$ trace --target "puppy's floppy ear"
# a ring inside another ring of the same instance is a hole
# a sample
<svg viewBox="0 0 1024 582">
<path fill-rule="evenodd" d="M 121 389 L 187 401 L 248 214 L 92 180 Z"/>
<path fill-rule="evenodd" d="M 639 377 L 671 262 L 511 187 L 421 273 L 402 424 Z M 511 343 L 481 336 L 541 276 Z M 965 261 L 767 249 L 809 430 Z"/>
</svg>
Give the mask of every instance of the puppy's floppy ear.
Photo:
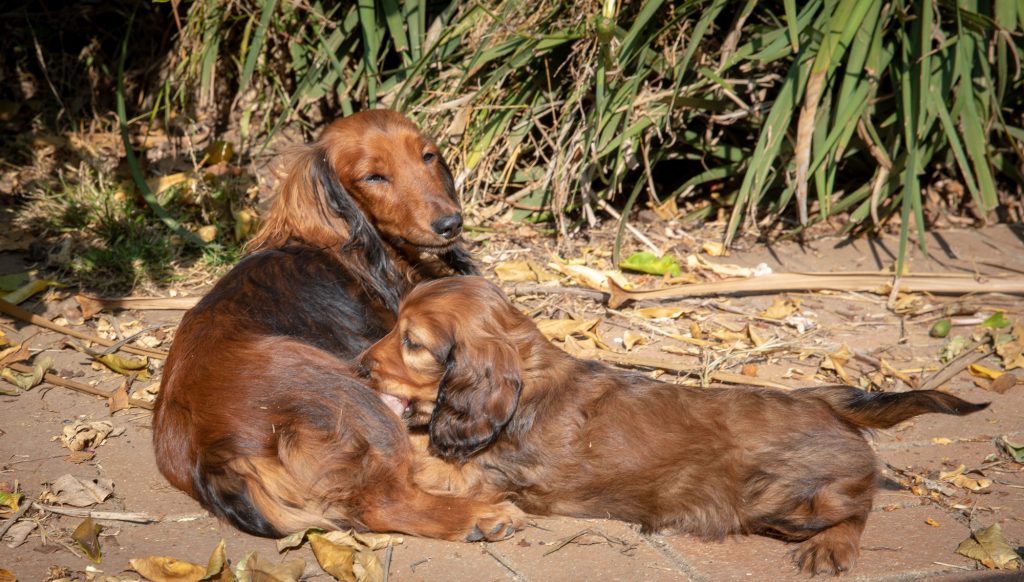
<svg viewBox="0 0 1024 582">
<path fill-rule="evenodd" d="M 472 344 L 457 344 L 449 354 L 445 372 L 441 379 L 436 403 L 429 425 L 430 451 L 443 459 L 464 461 L 493 442 L 513 416 L 517 407 L 522 387 L 519 355 L 512 345 L 498 339 L 488 339 Z"/>
<path fill-rule="evenodd" d="M 325 148 L 317 148 L 318 154 L 310 167 L 310 178 L 323 194 L 324 201 L 330 210 L 345 221 L 349 230 L 349 238 L 341 247 L 342 252 L 361 251 L 353 254 L 365 256 L 369 270 L 377 275 L 363 282 L 369 291 L 379 296 L 392 311 L 397 312 L 399 304 L 399 276 L 393 262 L 385 249 L 385 244 L 376 229 L 341 183 L 334 168 L 328 160 L 328 153 Z"/>
</svg>

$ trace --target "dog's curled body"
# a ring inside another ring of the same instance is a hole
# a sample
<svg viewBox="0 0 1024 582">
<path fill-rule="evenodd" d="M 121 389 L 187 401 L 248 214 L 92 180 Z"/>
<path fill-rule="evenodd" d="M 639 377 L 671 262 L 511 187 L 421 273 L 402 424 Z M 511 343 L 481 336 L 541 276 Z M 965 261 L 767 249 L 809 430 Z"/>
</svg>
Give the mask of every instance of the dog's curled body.
<svg viewBox="0 0 1024 582">
<path fill-rule="evenodd" d="M 422 250 L 434 255 L 456 273 L 476 272 L 458 239 L 462 222 L 450 174 L 433 143 L 395 111 L 370 111 L 345 118 L 329 126 L 318 141 L 294 152 L 285 182 L 252 245 L 253 252 L 231 269 L 180 323 L 165 366 L 154 418 L 154 445 L 158 468 L 171 484 L 197 499 L 208 510 L 250 534 L 275 537 L 310 527 L 372 529 L 456 540 L 505 537 L 517 523 L 519 512 L 508 503 L 438 496 L 425 492 L 411 480 L 418 455 L 402 422 L 353 369 L 353 359 L 394 325 L 399 298 L 418 280 L 443 273 L 443 268 L 419 257 Z"/>
</svg>

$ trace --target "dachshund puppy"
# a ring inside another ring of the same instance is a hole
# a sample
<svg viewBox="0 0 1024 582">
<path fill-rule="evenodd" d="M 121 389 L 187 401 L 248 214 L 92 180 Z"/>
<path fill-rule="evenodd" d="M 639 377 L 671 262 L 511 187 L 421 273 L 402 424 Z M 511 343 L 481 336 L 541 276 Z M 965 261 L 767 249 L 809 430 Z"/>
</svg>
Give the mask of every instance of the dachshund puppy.
<svg viewBox="0 0 1024 582">
<path fill-rule="evenodd" d="M 356 376 L 351 362 L 394 324 L 399 300 L 416 281 L 442 274 L 440 265 L 431 265 L 430 255 L 441 259 L 451 273 L 475 273 L 475 267 L 459 243 L 462 218 L 451 175 L 434 143 L 398 112 L 375 110 L 352 115 L 330 125 L 316 142 L 295 151 L 284 184 L 246 256 L 183 318 L 165 366 L 153 424 L 156 462 L 169 483 L 198 500 L 207 509 L 248 534 L 278 536 L 310 527 L 334 529 L 345 527 L 397 532 L 453 540 L 499 539 L 511 533 L 522 513 L 508 503 L 443 497 L 426 493 L 412 481 L 416 457 L 425 454 L 412 449 L 407 429 L 380 396 Z"/>
<path fill-rule="evenodd" d="M 640 524 L 644 531 L 670 529 L 717 540 L 730 533 L 756 533 L 801 543 L 795 554 L 799 568 L 810 573 L 841 573 L 853 567 L 878 477 L 876 457 L 862 435 L 862 428 L 884 428 L 925 412 L 963 415 L 986 408 L 941 392 L 869 393 L 846 386 L 815 387 L 785 392 L 749 388 L 697 389 L 658 382 L 641 375 L 615 370 L 596 362 L 575 359 L 549 343 L 530 320 L 513 307 L 499 288 L 479 277 L 457 277 L 420 284 L 402 303 L 398 325 L 361 358 L 377 389 L 403 399 L 409 424 L 428 424 L 429 451 L 447 462 L 422 463 L 416 480 L 426 487 L 488 497 L 503 494 L 528 513 L 613 518 Z"/>
</svg>

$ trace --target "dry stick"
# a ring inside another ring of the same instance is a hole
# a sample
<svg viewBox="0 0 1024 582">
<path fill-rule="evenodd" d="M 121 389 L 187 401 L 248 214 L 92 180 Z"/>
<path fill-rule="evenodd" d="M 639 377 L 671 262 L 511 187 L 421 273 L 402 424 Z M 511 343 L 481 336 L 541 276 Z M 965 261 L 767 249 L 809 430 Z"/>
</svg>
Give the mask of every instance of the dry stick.
<svg viewBox="0 0 1024 582">
<path fill-rule="evenodd" d="M 119 521 L 144 524 L 152 523 L 160 521 L 157 517 L 144 513 L 136 512 L 119 512 L 101 511 L 78 508 L 74 508 L 58 506 L 52 506 L 35 503 L 34 507 L 43 511 L 60 515 L 85 518 L 87 517 L 98 520 Z"/>
<path fill-rule="evenodd" d="M 66 327 L 58 325 L 44 318 L 31 313 L 0 298 L 0 312 L 20 320 L 60 333 L 102 345 L 108 347 L 117 342 L 98 337 Z M 167 358 L 167 352 L 132 346 L 122 346 L 123 350 L 130 353 L 161 359 Z"/>
<path fill-rule="evenodd" d="M 639 355 L 630 355 L 598 350 L 583 350 L 579 356 L 584 359 L 595 359 L 619 365 L 653 368 L 676 372 L 691 373 L 699 373 L 699 368 L 674 363 L 663 359 L 647 357 Z M 771 381 L 727 372 L 716 371 L 709 375 L 711 379 L 725 383 L 757 386 L 785 390 L 792 390 L 792 387 Z"/>
<path fill-rule="evenodd" d="M 83 312 L 84 317 L 88 318 L 104 309 L 138 309 L 143 310 L 152 309 L 185 310 L 192 308 L 202 297 L 167 297 L 163 298 L 153 297 L 127 297 L 105 298 L 96 297 L 78 293 L 75 298 Z"/>
<path fill-rule="evenodd" d="M 976 362 L 994 353 L 994 349 L 989 347 L 981 351 L 975 351 L 982 343 L 976 342 L 964 350 L 965 351 L 949 362 L 942 368 L 926 380 L 921 383 L 919 389 L 926 390 L 937 388 L 958 374 L 964 369 Z"/>
<path fill-rule="evenodd" d="M 0 540 L 7 532 L 34 504 L 32 501 L 27 501 L 17 512 L 0 527 Z"/>
<path fill-rule="evenodd" d="M 627 222 L 626 227 L 635 238 L 650 249 L 656 255 L 660 257 L 665 253 L 639 230 Z M 617 220 L 622 220 L 621 214 L 619 213 L 602 199 L 598 198 L 596 201 L 599 207 Z"/>
<path fill-rule="evenodd" d="M 716 282 L 683 285 L 649 291 L 627 291 L 609 279 L 611 292 L 608 302 L 609 306 L 615 308 L 630 300 L 659 300 L 733 293 L 771 293 L 783 291 L 812 291 L 823 290 L 875 292 L 893 284 L 893 276 L 878 274 L 870 275 L 866 274 L 824 273 L 819 274 L 799 273 L 780 273 L 745 279 L 734 279 Z M 957 294 L 980 292 L 1018 294 L 1024 294 L 1024 277 L 987 277 L 980 281 L 971 276 L 957 277 L 948 275 L 914 274 L 900 277 L 900 286 L 905 291 Z"/>
<path fill-rule="evenodd" d="M 516 296 L 531 295 L 570 295 L 582 297 L 598 301 L 603 301 L 608 297 L 608 293 L 600 291 L 579 287 L 571 287 L 551 286 L 532 284 L 514 284 L 510 290 L 511 294 Z"/>
<path fill-rule="evenodd" d="M 76 391 L 106 398 L 111 398 L 117 390 L 106 390 L 86 384 L 73 381 L 51 373 L 46 373 L 43 378 L 45 382 Z M 149 410 L 153 409 L 153 403 L 137 398 L 129 398 L 129 404 Z M 9 367 L 18 372 L 25 373 L 33 373 L 33 368 L 22 364 L 10 364 Z"/>
</svg>

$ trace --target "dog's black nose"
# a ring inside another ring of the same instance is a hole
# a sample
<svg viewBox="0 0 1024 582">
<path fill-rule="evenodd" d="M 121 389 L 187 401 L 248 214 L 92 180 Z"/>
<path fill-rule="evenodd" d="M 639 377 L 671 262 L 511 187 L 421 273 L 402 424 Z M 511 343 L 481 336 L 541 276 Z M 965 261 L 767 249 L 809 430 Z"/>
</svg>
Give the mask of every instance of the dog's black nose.
<svg viewBox="0 0 1024 582">
<path fill-rule="evenodd" d="M 457 213 L 435 220 L 431 225 L 434 232 L 446 239 L 452 239 L 458 236 L 461 232 L 463 224 L 463 219 L 461 213 Z"/>
</svg>

